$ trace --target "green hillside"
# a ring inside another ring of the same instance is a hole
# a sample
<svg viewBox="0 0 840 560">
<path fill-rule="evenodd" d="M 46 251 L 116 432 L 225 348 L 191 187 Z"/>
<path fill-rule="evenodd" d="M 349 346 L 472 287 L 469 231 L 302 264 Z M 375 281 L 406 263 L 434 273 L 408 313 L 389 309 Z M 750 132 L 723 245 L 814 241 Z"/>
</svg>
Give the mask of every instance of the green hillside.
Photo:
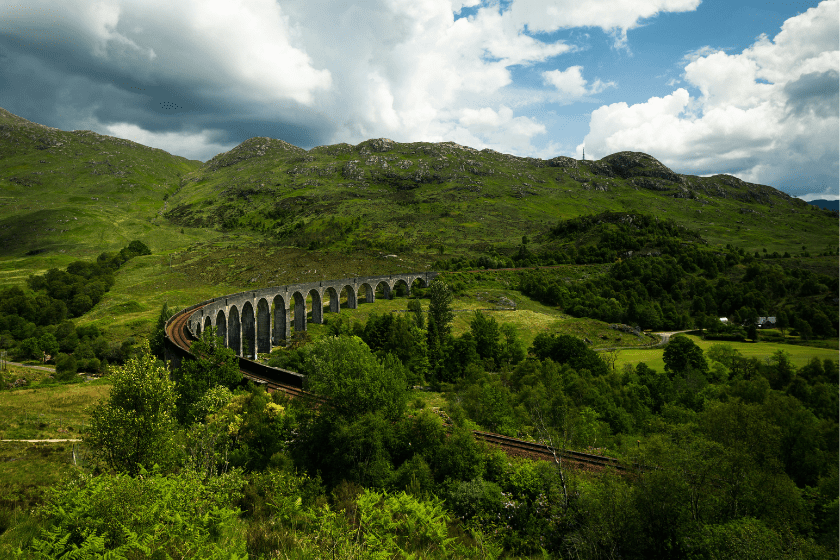
<svg viewBox="0 0 840 560">
<path fill-rule="evenodd" d="M 749 252 L 788 253 L 796 258 L 773 261 L 785 268 L 805 269 L 836 277 L 837 215 L 808 205 L 771 187 L 745 183 L 731 176 L 697 177 L 676 174 L 647 154 L 624 152 L 594 162 L 561 157 L 546 161 L 477 150 L 452 143 L 397 143 L 383 139 L 304 150 L 279 140 L 255 137 L 203 164 L 125 140 L 84 131 L 68 132 L 38 125 L 0 109 L 0 286 L 23 286 L 28 276 L 123 247 L 136 238 L 149 246 L 154 254 L 135 258 L 116 274 L 114 286 L 82 320 L 105 328 L 114 338 L 147 333 L 161 305 L 183 306 L 224 293 L 305 280 L 423 270 L 461 263 L 458 267 L 491 265 L 494 255 L 516 257 L 527 235 L 529 253 L 540 255 L 578 253 L 601 247 L 617 226 L 606 224 L 576 232 L 558 232 L 560 220 L 610 211 L 650 215 L 671 220 L 683 228 L 685 241 L 711 247 L 731 244 Z M 577 264 L 613 262 L 603 256 Z M 657 246 L 639 238 L 645 250 Z M 461 301 L 465 309 L 479 302 Z"/>
<path fill-rule="evenodd" d="M 89 256 L 124 246 L 132 239 L 142 239 L 159 250 L 171 245 L 160 229 L 169 225 L 160 216 L 167 208 L 166 197 L 177 190 L 182 175 L 199 168 L 200 163 L 132 142 L 87 131 L 67 132 L 33 123 L 0 109 L 0 257 L 5 259 L 30 255 L 53 256 L 55 264 L 63 263 L 62 256 Z"/>
<path fill-rule="evenodd" d="M 183 188 L 173 197 L 166 217 L 179 225 L 259 232 L 280 244 L 307 248 L 376 249 L 394 254 L 433 248 L 447 253 L 482 252 L 492 248 L 513 250 L 523 235 L 538 236 L 559 220 L 606 211 L 642 212 L 668 218 L 695 230 L 712 244 L 732 243 L 749 251 L 801 252 L 804 245 L 811 252 L 836 248 L 837 221 L 832 215 L 768 186 L 747 183 L 729 175 L 702 177 L 676 174 L 648 154 L 622 151 L 597 161 L 580 161 L 562 157 L 546 160 L 516 157 L 489 150 L 477 150 L 452 143 L 398 143 L 384 139 L 370 140 L 355 146 L 345 144 L 317 147 L 307 151 L 279 140 L 254 137 L 185 176 Z"/>
</svg>

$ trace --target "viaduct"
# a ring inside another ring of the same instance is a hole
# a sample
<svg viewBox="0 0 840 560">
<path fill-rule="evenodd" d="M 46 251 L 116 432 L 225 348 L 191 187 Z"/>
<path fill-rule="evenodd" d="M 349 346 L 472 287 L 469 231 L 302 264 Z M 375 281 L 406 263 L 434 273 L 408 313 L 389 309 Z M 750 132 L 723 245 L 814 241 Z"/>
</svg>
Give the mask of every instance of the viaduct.
<svg viewBox="0 0 840 560">
<path fill-rule="evenodd" d="M 329 302 L 328 312 L 339 312 L 342 293 L 346 295 L 348 308 L 354 309 L 358 308 L 360 291 L 366 303 L 374 302 L 377 290 L 381 290 L 385 298 L 390 299 L 392 293 L 401 286 L 409 296 L 415 284 L 421 288 L 427 288 L 438 272 L 425 272 L 380 276 L 321 281 L 273 287 L 222 296 L 194 306 L 185 325 L 191 336 L 198 337 L 206 328 L 215 327 L 226 346 L 233 349 L 239 357 L 256 358 L 257 353 L 269 353 L 272 347 L 291 338 L 293 326 L 295 332 L 306 331 L 307 317 L 311 311 L 311 323 L 324 323 L 325 301 Z M 307 310 L 307 298 L 311 303 Z"/>
</svg>

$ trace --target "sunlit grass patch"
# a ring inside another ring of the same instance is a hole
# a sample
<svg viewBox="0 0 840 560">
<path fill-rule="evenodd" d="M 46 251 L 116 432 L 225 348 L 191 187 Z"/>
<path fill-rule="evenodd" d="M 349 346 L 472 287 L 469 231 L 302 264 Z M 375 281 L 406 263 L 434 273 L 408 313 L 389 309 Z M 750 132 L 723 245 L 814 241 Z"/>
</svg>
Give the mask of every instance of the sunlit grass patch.
<svg viewBox="0 0 840 560">
<path fill-rule="evenodd" d="M 688 335 L 700 348 L 706 351 L 714 344 L 722 344 L 730 346 L 738 351 L 746 358 L 755 358 L 764 361 L 777 351 L 781 350 L 790 354 L 793 365 L 797 367 L 802 367 L 812 358 L 838 360 L 837 350 L 777 343 L 761 342 L 753 343 L 710 341 L 702 340 L 699 336 Z M 639 363 L 644 363 L 648 366 L 658 371 L 664 371 L 663 349 L 624 349 L 619 352 L 615 367 L 620 368 L 627 364 L 635 365 Z"/>
<path fill-rule="evenodd" d="M 0 439 L 56 439 L 77 438 L 88 420 L 88 408 L 107 394 L 110 388 L 110 383 L 107 378 L 96 381 L 59 385 L 37 386 L 0 392 Z"/>
</svg>

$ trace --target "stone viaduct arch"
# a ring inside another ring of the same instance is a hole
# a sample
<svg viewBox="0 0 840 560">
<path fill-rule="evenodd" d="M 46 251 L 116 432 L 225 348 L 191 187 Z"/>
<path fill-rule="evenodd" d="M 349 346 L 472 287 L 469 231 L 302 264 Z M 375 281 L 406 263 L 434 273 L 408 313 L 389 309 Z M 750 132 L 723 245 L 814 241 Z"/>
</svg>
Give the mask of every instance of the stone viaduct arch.
<svg viewBox="0 0 840 560">
<path fill-rule="evenodd" d="M 359 306 L 359 294 L 363 293 L 366 304 L 375 301 L 378 288 L 386 298 L 391 298 L 398 285 L 409 295 L 413 286 L 428 287 L 438 272 L 424 272 L 394 275 L 322 281 L 274 287 L 223 296 L 209 301 L 190 315 L 188 327 L 193 336 L 199 336 L 206 328 L 214 327 L 226 346 L 233 349 L 240 356 L 255 358 L 257 353 L 269 353 L 272 346 L 291 338 L 293 332 L 304 332 L 308 321 L 319 324 L 324 322 L 325 299 L 329 301 L 328 313 L 340 312 L 342 293 L 347 294 L 346 308 L 355 309 Z M 307 308 L 307 300 L 311 302 Z"/>
</svg>

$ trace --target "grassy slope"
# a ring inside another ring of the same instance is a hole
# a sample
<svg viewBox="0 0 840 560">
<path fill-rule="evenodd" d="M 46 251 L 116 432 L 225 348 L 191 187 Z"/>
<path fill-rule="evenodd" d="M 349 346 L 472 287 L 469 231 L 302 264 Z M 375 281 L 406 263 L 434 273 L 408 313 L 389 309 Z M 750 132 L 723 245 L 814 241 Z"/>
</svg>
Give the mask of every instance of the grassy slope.
<svg viewBox="0 0 840 560">
<path fill-rule="evenodd" d="M 704 340 L 697 336 L 688 335 L 690 339 L 704 351 L 708 350 L 713 344 L 721 344 L 730 346 L 738 351 L 746 358 L 756 358 L 763 360 L 769 357 L 778 350 L 783 350 L 791 355 L 791 362 L 797 367 L 802 367 L 812 358 L 838 360 L 838 352 L 836 347 L 837 341 L 833 341 L 836 348 L 818 348 L 811 346 L 802 346 L 770 342 L 748 343 Z M 653 369 L 661 372 L 664 371 L 663 349 L 624 349 L 619 352 L 615 367 L 620 368 L 627 364 L 635 365 L 639 363 L 644 363 Z"/>
<path fill-rule="evenodd" d="M 307 246 L 314 241 L 333 248 L 372 246 L 387 252 L 401 253 L 443 244 L 447 253 L 477 252 L 491 247 L 512 249 L 525 234 L 538 236 L 559 219 L 608 210 L 653 213 L 670 218 L 695 229 L 712 244 L 733 243 L 746 249 L 799 253 L 803 245 L 812 253 L 836 246 L 837 221 L 831 215 L 770 187 L 745 183 L 731 176 L 697 177 L 675 174 L 647 154 L 623 152 L 592 163 L 562 158 L 546 161 L 471 149 L 451 143 L 399 143 L 374 139 L 355 146 L 343 145 L 314 148 L 308 152 L 278 140 L 254 138 L 219 156 L 185 177 L 185 185 L 171 201 L 173 208 L 166 216 L 187 225 L 219 225 L 262 233 L 285 244 Z"/>
<path fill-rule="evenodd" d="M 207 298 L 252 288 L 302 281 L 429 269 L 439 256 L 437 246 L 443 244 L 447 256 L 495 248 L 512 249 L 526 232 L 532 239 L 531 250 L 538 250 L 541 232 L 561 218 L 606 210 L 658 211 L 699 230 L 712 243 L 732 242 L 751 248 L 796 252 L 805 244 L 813 254 L 836 242 L 837 222 L 830 215 L 767 187 L 740 183 L 732 178 L 698 178 L 674 175 L 651 157 L 637 154 L 635 174 L 661 175 L 679 182 L 653 177 L 623 179 L 614 172 L 623 162 L 615 157 L 597 162 L 578 162 L 564 157 L 548 162 L 465 148 L 451 143 L 400 144 L 379 140 L 303 150 L 278 140 L 254 138 L 203 165 L 128 141 L 85 132 L 65 132 L 38 125 L 0 110 L 0 213 L 0 286 L 23 283 L 28 275 L 117 248 L 137 237 L 147 243 L 155 254 L 130 261 L 117 275 L 117 284 L 82 321 L 108 328 L 111 338 L 147 334 L 163 302 L 177 309 Z M 541 329 L 564 330 L 591 338 L 612 335 L 600 324 L 571 321 L 549 309 L 530 309 L 523 300 L 517 313 L 497 312 L 498 319 L 516 324 L 527 342 Z M 836 257 L 776 260 L 782 265 L 836 271 Z M 484 287 L 518 298 L 503 278 Z M 481 304 L 469 293 L 455 304 L 468 310 Z M 320 240 L 323 249 L 311 252 L 293 245 L 305 245 Z M 456 330 L 466 328 L 468 313 L 456 321 Z M 383 258 L 400 248 L 398 258 Z"/>
<path fill-rule="evenodd" d="M 140 239 L 161 252 L 185 244 L 177 229 L 159 216 L 168 208 L 163 196 L 177 191 L 182 176 L 198 167 L 200 162 L 192 161 L 132 142 L 87 131 L 66 132 L 33 123 L 0 109 L 0 283 L 20 283 L 26 277 L 21 272 L 61 265 L 75 258 L 94 256 L 105 250 L 119 249 L 134 239 Z"/>
</svg>

